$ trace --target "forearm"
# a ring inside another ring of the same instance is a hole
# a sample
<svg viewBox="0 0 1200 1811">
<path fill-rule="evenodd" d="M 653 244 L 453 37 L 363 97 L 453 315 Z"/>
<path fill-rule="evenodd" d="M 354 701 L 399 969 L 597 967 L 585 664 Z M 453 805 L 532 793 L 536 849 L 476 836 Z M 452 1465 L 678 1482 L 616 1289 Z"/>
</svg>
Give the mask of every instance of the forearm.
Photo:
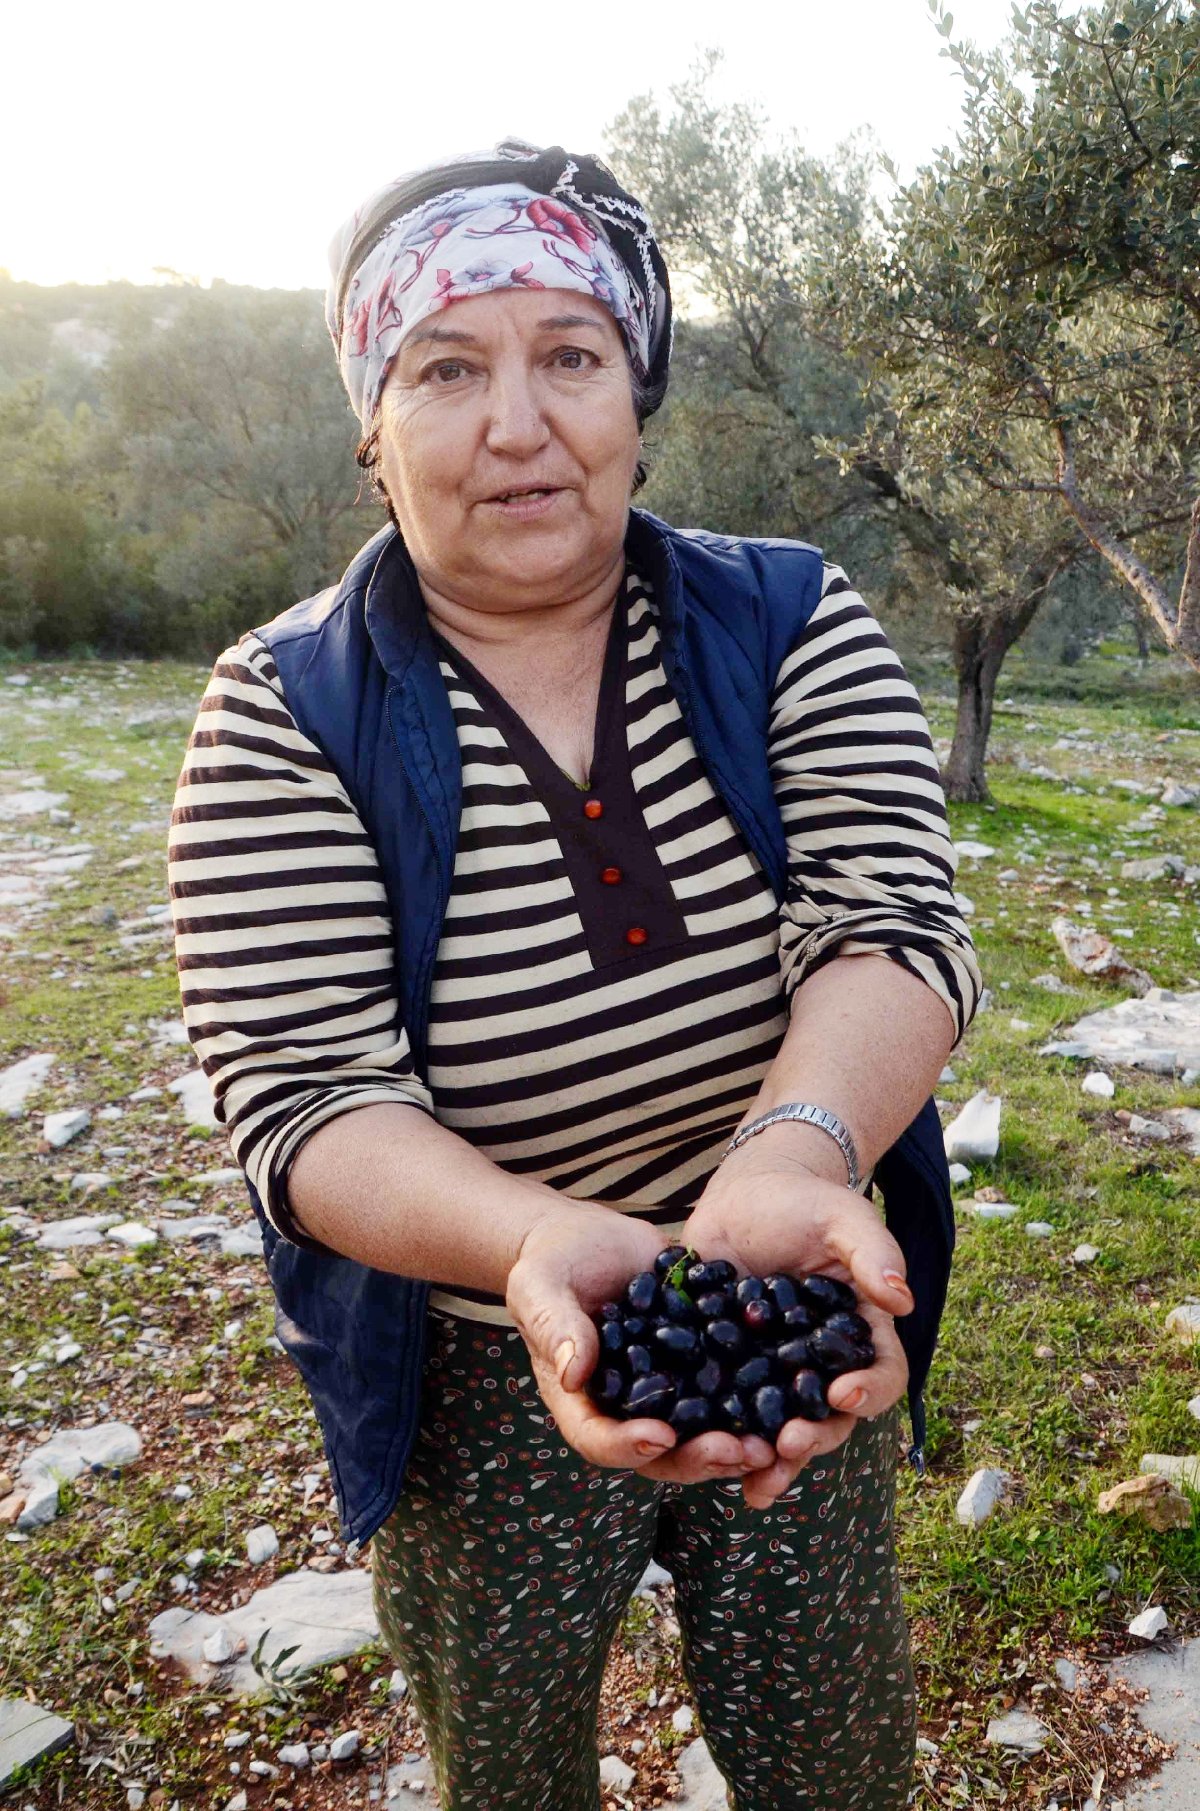
<svg viewBox="0 0 1200 1811">
<path fill-rule="evenodd" d="M 292 1163 L 287 1188 L 289 1208 L 302 1231 L 337 1252 L 378 1269 L 449 1286 L 467 1287 L 503 1295 L 526 1232 L 539 1220 L 572 1204 L 558 1190 L 507 1172 L 420 1109 L 396 1103 L 374 1105 L 342 1114 L 319 1127 L 301 1148 Z M 606 1211 L 581 1201 L 579 1211 Z"/>
<path fill-rule="evenodd" d="M 854 1139 L 864 1176 L 907 1127 L 931 1093 L 954 1044 L 955 1027 L 949 1010 L 931 987 L 885 956 L 857 955 L 834 959 L 814 972 L 794 993 L 790 1026 L 743 1125 L 785 1102 L 809 1102 L 826 1108 L 843 1120 Z M 846 1163 L 836 1143 L 817 1127 L 785 1122 L 754 1136 L 741 1150 L 773 1144 L 831 1181 L 846 1180 Z"/>
</svg>

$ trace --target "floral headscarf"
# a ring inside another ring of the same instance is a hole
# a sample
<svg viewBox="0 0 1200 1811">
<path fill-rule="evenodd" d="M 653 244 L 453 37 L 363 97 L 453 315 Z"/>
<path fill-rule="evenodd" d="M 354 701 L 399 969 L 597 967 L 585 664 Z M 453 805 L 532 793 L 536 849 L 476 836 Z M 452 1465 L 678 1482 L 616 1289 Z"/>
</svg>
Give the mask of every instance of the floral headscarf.
<svg viewBox="0 0 1200 1811">
<path fill-rule="evenodd" d="M 623 335 L 650 413 L 665 392 L 671 335 L 670 291 L 666 271 L 645 212 L 596 159 L 571 159 L 557 147 L 545 153 L 515 142 L 396 180 L 373 197 L 346 222 L 330 246 L 331 281 L 326 298 L 326 317 L 347 392 L 365 430 L 372 425 L 382 390 L 401 341 L 421 322 L 459 299 L 501 288 L 572 290 L 591 295 L 608 307 Z M 586 169 L 587 193 L 575 185 Z"/>
</svg>

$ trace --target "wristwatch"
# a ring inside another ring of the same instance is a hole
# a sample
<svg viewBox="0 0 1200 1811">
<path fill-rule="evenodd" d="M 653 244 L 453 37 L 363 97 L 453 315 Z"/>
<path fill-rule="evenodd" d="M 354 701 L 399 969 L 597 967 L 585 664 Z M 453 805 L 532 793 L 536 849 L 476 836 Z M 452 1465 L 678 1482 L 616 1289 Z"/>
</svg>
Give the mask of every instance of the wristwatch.
<svg viewBox="0 0 1200 1811">
<path fill-rule="evenodd" d="M 860 1181 L 858 1157 L 852 1136 L 843 1122 L 829 1110 L 809 1103 L 789 1103 L 777 1107 L 741 1128 L 730 1142 L 722 1156 L 722 1162 L 745 1141 L 772 1124 L 784 1121 L 795 1121 L 814 1125 L 832 1137 L 841 1149 L 847 1165 L 849 1188 L 857 1193 Z"/>
</svg>

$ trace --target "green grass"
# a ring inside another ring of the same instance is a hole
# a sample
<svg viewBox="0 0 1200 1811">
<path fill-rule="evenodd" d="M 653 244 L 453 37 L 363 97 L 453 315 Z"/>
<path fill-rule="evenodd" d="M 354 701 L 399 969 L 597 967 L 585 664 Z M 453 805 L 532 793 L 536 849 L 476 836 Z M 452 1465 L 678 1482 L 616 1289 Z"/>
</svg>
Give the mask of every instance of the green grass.
<svg viewBox="0 0 1200 1811">
<path fill-rule="evenodd" d="M 1200 1284 L 1200 1164 L 1180 1148 L 1136 1144 L 1114 1116 L 1200 1102 L 1172 1079 L 1119 1070 L 1112 1103 L 1082 1095 L 1080 1064 L 1038 1056 L 1037 1047 L 1078 1017 L 1123 996 L 1068 971 L 1049 929 L 1057 912 L 1135 931 L 1119 945 L 1165 987 L 1200 986 L 1200 888 L 1120 880 L 1120 856 L 1171 850 L 1200 866 L 1200 811 L 1172 811 L 1149 837 L 1129 833 L 1147 802 L 1113 788 L 1114 779 L 1200 781 L 1199 687 L 1172 669 L 1095 656 L 1063 676 L 1073 696 L 1049 696 L 1047 673 L 1010 663 L 995 723 L 992 805 L 950 808 L 954 835 L 992 843 L 996 856 L 959 867 L 992 1005 L 971 1027 L 941 1098 L 959 1104 L 984 1085 L 1004 1098 L 1000 1156 L 974 1172 L 1022 1210 L 1006 1225 L 962 1217 L 951 1292 L 929 1390 L 928 1476 L 900 1478 L 898 1540 L 922 1696 L 922 1729 L 942 1745 L 917 1804 L 1047 1803 L 1056 1775 L 1062 1804 L 1083 1802 L 1096 1750 L 1076 1708 L 1065 1744 L 1014 1776 L 981 1738 L 990 1712 L 1052 1675 L 1054 1655 L 1124 1652 L 1128 1618 L 1154 1600 L 1181 1634 L 1200 1632 L 1200 1535 L 1099 1516 L 1097 1494 L 1136 1471 L 1143 1451 L 1200 1451 L 1200 1428 L 1185 1406 L 1200 1388 L 1197 1358 L 1163 1334 L 1165 1313 Z M 4 1661 L 0 1693 L 35 1692 L 87 1728 L 86 1752 L 113 1760 L 87 1777 L 74 1750 L 35 1771 L 19 1802 L 94 1807 L 124 1804 L 121 1778 L 161 1782 L 166 1804 L 222 1804 L 234 1788 L 219 1740 L 228 1727 L 253 1727 L 263 1755 L 304 1725 L 362 1726 L 397 1753 L 417 1742 L 410 1706 L 383 1710 L 370 1685 L 379 1656 L 351 1663 L 349 1683 L 306 1681 L 299 1705 L 204 1713 L 214 1700 L 147 1662 L 144 1628 L 152 1615 L 176 1601 L 171 1585 L 187 1549 L 203 1547 L 202 1602 L 218 1608 L 251 1589 L 241 1540 L 248 1525 L 269 1518 L 292 1551 L 317 1512 L 302 1509 L 298 1478 L 322 1467 L 313 1418 L 286 1362 L 268 1347 L 271 1305 L 261 1271 L 177 1247 L 125 1259 L 75 1252 L 76 1280 L 49 1281 L 49 1264 L 0 1233 L 7 1264 L 0 1323 L 1 1468 L 26 1432 L 109 1411 L 135 1420 L 148 1435 L 145 1459 L 119 1476 L 85 1477 L 72 1487 L 69 1512 L 28 1542 L 0 1547 L 0 1620 L 21 1637 Z M 60 1058 L 30 1116 L 0 1122 L 0 1200 L 40 1216 L 106 1209 L 140 1215 L 187 1189 L 190 1174 L 229 1162 L 224 1135 L 190 1136 L 171 1097 L 143 1103 L 66 1151 L 39 1153 L 37 1106 L 76 1100 L 97 1107 L 181 1070 L 181 1051 L 151 1045 L 146 1024 L 178 1016 L 178 988 L 170 947 L 143 917 L 165 898 L 166 813 L 206 672 L 194 666 L 107 663 L 30 667 L 31 687 L 0 686 L 0 768 L 64 791 L 93 861 L 49 892 L 46 908 L 0 944 L 0 1065 L 39 1049 Z M 960 1528 L 953 1507 L 971 1471 L 987 1464 L 1012 1473 L 1011 1499 L 980 1529 Z M 15 1390 L 10 1371 L 61 1331 L 106 1355 L 101 1373 L 54 1366 Z M 69 1175 L 103 1165 L 127 1178 L 104 1198 L 72 1195 Z M 91 1573 L 106 1564 L 141 1583 L 109 1611 Z M 935 738 L 953 731 L 944 675 L 925 691 Z M 635 1600 L 625 1621 L 625 1652 L 647 1642 L 652 1614 Z M 316 1776 L 287 1782 L 294 1806 L 325 1806 Z M 245 1208 L 237 1190 L 196 1190 L 197 1208 Z M 149 1321 L 172 1335 L 161 1349 L 135 1354 L 136 1331 Z M 1054 750 L 1065 732 L 1090 728 L 1110 743 Z M 72 827 L 39 821 L 20 827 L 69 845 Z M 1050 969 L 1077 989 L 1063 997 L 1031 985 Z M 1093 1266 L 1074 1266 L 1068 1254 L 1085 1239 L 1101 1249 Z M 125 1343 L 100 1333 L 119 1314 L 131 1317 Z M 125 770 L 120 781 L 81 778 L 94 765 Z M 1025 1219 L 1050 1221 L 1051 1239 L 1027 1238 Z M 132 1149 L 109 1166 L 97 1153 L 109 1141 Z M 184 1409 L 183 1395 L 210 1390 L 214 1406 Z M 182 1476 L 197 1484 L 184 1503 L 170 1493 Z M 1020 764 L 1052 767 L 1058 780 L 1034 778 Z M 318 1519 L 333 1515 L 323 1485 Z"/>
</svg>

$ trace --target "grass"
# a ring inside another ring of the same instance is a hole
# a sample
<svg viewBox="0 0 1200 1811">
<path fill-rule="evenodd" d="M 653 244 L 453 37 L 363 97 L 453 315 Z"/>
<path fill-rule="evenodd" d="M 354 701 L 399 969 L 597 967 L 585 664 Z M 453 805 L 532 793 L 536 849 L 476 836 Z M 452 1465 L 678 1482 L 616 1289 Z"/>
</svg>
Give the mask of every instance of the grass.
<svg viewBox="0 0 1200 1811">
<path fill-rule="evenodd" d="M 1057 1729 L 1053 1749 L 1019 1773 L 982 1739 L 989 1714 L 1053 1680 L 1056 1655 L 1101 1659 L 1132 1647 L 1125 1624 L 1151 1601 L 1162 1605 L 1179 1634 L 1200 1633 L 1200 1536 L 1098 1515 L 1099 1491 L 1136 1472 L 1141 1453 L 1200 1450 L 1200 1428 L 1185 1406 L 1200 1388 L 1196 1357 L 1163 1333 L 1166 1311 L 1200 1287 L 1197 1161 L 1180 1147 L 1138 1143 L 1115 1115 L 1200 1103 L 1174 1079 L 1120 1070 L 1112 1103 L 1081 1094 L 1079 1064 L 1037 1055 L 1038 1047 L 1076 1018 L 1123 996 L 1067 970 L 1049 929 L 1057 912 L 1134 933 L 1119 944 L 1164 987 L 1200 987 L 1200 889 L 1180 881 L 1122 881 L 1121 859 L 1166 850 L 1200 867 L 1200 810 L 1171 812 L 1147 835 L 1130 830 L 1147 804 L 1113 782 L 1200 781 L 1200 688 L 1171 670 L 1098 656 L 1070 670 L 1071 698 L 1049 696 L 1045 672 L 1011 664 L 994 726 L 993 804 L 951 808 L 953 833 L 992 844 L 995 856 L 959 867 L 992 1004 L 971 1026 L 941 1095 L 952 1109 L 985 1085 L 1004 1099 L 1000 1156 L 974 1173 L 1021 1209 L 1009 1224 L 961 1216 L 955 1273 L 929 1391 L 928 1477 L 901 1476 L 897 1536 L 921 1690 L 922 1730 L 940 1749 L 922 1763 L 917 1805 L 1082 1803 L 1104 1736 L 1101 1714 L 1046 1692 L 1032 1701 Z M 136 1781 L 163 1806 L 223 1804 L 235 1788 L 224 1733 L 251 1729 L 253 1752 L 270 1761 L 280 1741 L 361 1726 L 370 1770 L 421 1743 L 410 1704 L 385 1704 L 386 1659 L 372 1653 L 305 1681 L 297 1704 L 233 1708 L 148 1661 L 146 1623 L 176 1601 L 223 1609 L 272 1575 L 247 1568 L 244 1530 L 270 1519 L 292 1561 L 330 1551 L 310 1535 L 334 1516 L 311 1411 L 271 1340 L 270 1300 L 260 1268 L 178 1245 L 117 1259 L 88 1249 L 51 1257 L 0 1233 L 0 1470 L 30 1435 L 92 1415 L 132 1419 L 146 1437 L 144 1460 L 119 1475 L 83 1476 L 64 1493 L 65 1514 L 31 1539 L 0 1546 L 0 1620 L 15 1636 L 0 1663 L 0 1695 L 33 1693 L 77 1722 L 78 1743 L 25 1778 L 14 1804 L 118 1807 Z M 170 1095 L 131 1106 L 124 1097 L 182 1072 L 187 1053 L 154 1041 L 147 1027 L 179 1016 L 171 942 L 151 908 L 165 903 L 165 837 L 173 786 L 205 674 L 190 665 L 107 662 L 29 666 L 29 687 L 0 686 L 0 790 L 31 774 L 68 796 L 73 823 L 10 822 L 0 856 L 37 834 L 49 846 L 91 844 L 92 861 L 49 887 L 43 906 L 0 939 L 1 1065 L 41 1049 L 58 1061 L 28 1117 L 0 1120 L 0 1200 L 41 1218 L 101 1209 L 150 1216 L 164 1197 L 194 1195 L 198 1211 L 246 1212 L 237 1190 L 197 1187 L 188 1178 L 230 1162 L 223 1134 L 190 1133 Z M 621 1637 L 618 1668 L 655 1641 L 651 1677 L 680 1683 L 666 1620 L 635 1599 Z M 74 1102 L 125 1109 L 61 1152 L 40 1150 L 38 1110 Z M 369 1781 L 315 1769 L 250 1797 L 324 1811 Z M 1011 1473 L 1009 1502 L 978 1530 L 959 1527 L 953 1507 L 977 1466 Z M 667 1714 L 648 1710 L 645 1672 L 636 1692 L 605 1703 L 613 1743 L 628 1737 L 616 1709 L 633 1707 L 652 1749 L 678 1743 Z M 54 1336 L 70 1333 L 85 1357 L 12 1380 Z M 935 677 L 925 695 L 935 738 L 949 739 L 953 706 Z M 69 1177 L 104 1167 L 119 1180 L 82 1202 Z M 175 1595 L 185 1552 L 200 1548 L 196 1594 Z M 1063 997 L 1032 984 L 1052 970 L 1076 989 Z M 1101 1249 L 1090 1267 L 1070 1261 L 1081 1240 Z M 1043 1241 L 1022 1231 L 1035 1218 L 1055 1227 Z M 301 1479 L 316 1472 L 322 1481 L 306 1505 Z"/>
</svg>

